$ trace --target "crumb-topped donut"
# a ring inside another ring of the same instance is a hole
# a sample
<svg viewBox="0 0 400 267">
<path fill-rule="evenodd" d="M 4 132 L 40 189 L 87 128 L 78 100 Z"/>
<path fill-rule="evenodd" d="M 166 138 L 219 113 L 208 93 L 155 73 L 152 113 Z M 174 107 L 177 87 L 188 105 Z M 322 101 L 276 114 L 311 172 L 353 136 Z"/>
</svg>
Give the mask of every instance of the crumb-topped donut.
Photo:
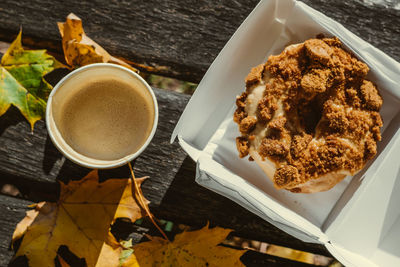
<svg viewBox="0 0 400 267">
<path fill-rule="evenodd" d="M 276 188 L 282 188 L 295 192 L 309 193 L 329 190 L 347 175 L 353 175 L 365 166 L 366 162 L 376 154 L 376 142 L 381 139 L 380 130 L 382 123 L 379 111 L 383 101 L 376 87 L 372 82 L 365 79 L 370 68 L 350 53 L 345 51 L 338 38 L 325 38 L 321 39 L 311 39 L 299 44 L 288 46 L 280 55 L 270 56 L 267 62 L 252 69 L 246 79 L 246 91 L 236 98 L 237 109 L 234 114 L 234 121 L 238 123 L 241 136 L 236 138 L 236 142 L 240 157 L 250 156 L 249 160 L 254 160 L 273 181 Z"/>
</svg>

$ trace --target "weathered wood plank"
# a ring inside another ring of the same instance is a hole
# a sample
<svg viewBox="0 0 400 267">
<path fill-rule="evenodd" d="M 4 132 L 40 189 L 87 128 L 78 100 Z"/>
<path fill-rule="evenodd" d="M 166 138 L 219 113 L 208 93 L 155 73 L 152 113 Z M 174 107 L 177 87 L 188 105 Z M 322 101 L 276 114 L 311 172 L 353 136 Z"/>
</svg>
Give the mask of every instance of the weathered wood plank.
<svg viewBox="0 0 400 267">
<path fill-rule="evenodd" d="M 113 54 L 135 62 L 155 67 L 152 71 L 161 74 L 195 82 L 199 81 L 213 60 L 236 29 L 256 5 L 258 0 L 238 1 L 234 0 L 214 1 L 210 0 L 202 1 L 158 1 L 154 0 L 144 1 L 84 1 L 74 0 L 64 1 L 42 0 L 1 0 L 0 5 L 0 40 L 11 41 L 21 26 L 24 28 L 25 43 L 30 46 L 34 45 L 56 51 L 61 52 L 60 39 L 56 25 L 56 21 L 63 21 L 69 12 L 74 12 L 83 19 L 86 33 Z M 385 8 L 379 5 L 369 5 L 357 0 L 340 1 L 318 0 L 303 0 L 309 5 L 340 22 L 353 32 L 400 61 L 400 29 L 400 10 Z"/>
<path fill-rule="evenodd" d="M 14 254 L 14 251 L 10 249 L 11 237 L 16 225 L 25 215 L 26 210 L 30 208 L 26 207 L 33 202 L 2 195 L 0 193 L 0 208 L 2 223 L 1 221 L 0 234 L 0 266 L 7 266 Z M 260 253 L 253 251 L 249 251 L 242 257 L 242 261 L 248 266 L 258 266 L 263 265 L 274 266 L 313 266 L 269 255 Z"/>
<path fill-rule="evenodd" d="M 33 203 L 32 202 L 7 196 L 1 195 L 0 193 L 0 212 L 1 216 L 0 235 L 0 266 L 7 266 L 12 257 L 14 253 L 10 248 L 10 244 L 13 232 L 15 228 L 17 223 L 25 216 L 25 212 L 29 209 L 27 206 Z"/>
<path fill-rule="evenodd" d="M 258 267 L 262 266 L 275 267 L 309 267 L 313 266 L 315 267 L 315 265 L 308 264 L 296 261 L 294 261 L 274 256 L 254 251 L 248 251 L 241 257 L 241 261 L 245 264 L 246 267 Z"/>
<path fill-rule="evenodd" d="M 84 20 L 84 26 L 88 35 L 115 55 L 124 57 L 132 61 L 143 63 L 153 66 L 161 66 L 161 73 L 187 80 L 199 81 L 212 60 L 241 22 L 254 7 L 259 0 L 252 0 L 245 3 L 238 1 L 226 1 L 222 2 L 192 0 L 183 2 L 177 1 L 84 1 L 75 0 L 67 1 L 40 0 L 24 0 L 20 1 L 4 0 L 0 4 L 0 32 L 6 32 L 1 37 L 10 41 L 9 31 L 16 33 L 22 24 L 25 34 L 36 39 L 44 39 L 53 43 L 51 47 L 61 50 L 58 44 L 60 39 L 56 24 L 57 21 L 64 21 L 69 12 L 73 12 Z"/>
</svg>

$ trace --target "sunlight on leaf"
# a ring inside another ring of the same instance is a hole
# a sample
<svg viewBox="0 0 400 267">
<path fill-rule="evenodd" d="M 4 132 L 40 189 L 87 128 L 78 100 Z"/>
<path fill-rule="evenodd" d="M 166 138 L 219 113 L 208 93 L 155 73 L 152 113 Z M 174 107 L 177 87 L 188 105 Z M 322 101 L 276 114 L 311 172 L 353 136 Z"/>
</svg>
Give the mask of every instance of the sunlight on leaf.
<svg viewBox="0 0 400 267">
<path fill-rule="evenodd" d="M 133 222 L 146 215 L 134 196 L 135 190 L 131 179 L 109 179 L 99 184 L 97 171 L 92 171 L 83 179 L 65 184 L 61 183 L 61 191 L 58 203 L 42 202 L 36 205 L 34 210 L 28 211 L 26 216 L 18 225 L 13 236 L 13 241 L 24 235 L 16 256 L 26 255 L 30 266 L 53 266 L 57 253 L 58 248 L 62 245 L 66 245 L 70 251 L 80 258 L 85 258 L 87 266 L 118 266 L 120 254 L 123 248 L 110 232 L 110 225 L 118 218 L 128 218 Z M 144 179 L 137 179 L 140 185 Z"/>
<path fill-rule="evenodd" d="M 227 237 L 231 230 L 218 227 L 209 229 L 208 225 L 197 231 L 184 232 L 176 235 L 173 242 L 157 237 L 149 237 L 151 241 L 140 243 L 133 247 L 133 254 L 121 265 L 125 267 L 134 266 L 137 262 L 140 267 L 155 266 L 175 266 L 179 267 L 188 266 L 208 266 L 212 267 L 227 266 L 244 266 L 239 258 L 247 251 L 243 250 L 238 250 L 221 246 L 217 246 Z"/>
<path fill-rule="evenodd" d="M 83 29 L 82 20 L 71 12 L 67 17 L 65 22 L 58 22 L 58 26 L 62 39 L 62 43 L 65 59 L 67 63 L 74 68 L 94 63 L 112 63 L 121 65 L 137 72 L 138 70 L 121 60 L 112 56 L 103 48 L 86 35 Z"/>
</svg>

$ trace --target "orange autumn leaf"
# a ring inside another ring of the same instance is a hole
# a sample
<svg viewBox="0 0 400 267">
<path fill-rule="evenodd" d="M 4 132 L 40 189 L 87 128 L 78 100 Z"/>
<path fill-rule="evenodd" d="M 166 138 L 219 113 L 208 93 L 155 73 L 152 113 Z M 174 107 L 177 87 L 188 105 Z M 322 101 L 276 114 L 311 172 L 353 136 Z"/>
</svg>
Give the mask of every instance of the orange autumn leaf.
<svg viewBox="0 0 400 267">
<path fill-rule="evenodd" d="M 137 70 L 125 62 L 112 56 L 103 48 L 86 35 L 83 29 L 82 20 L 71 12 L 67 17 L 65 22 L 57 22 L 62 39 L 62 43 L 65 59 L 68 65 L 73 67 L 77 67 L 95 63 L 112 63 L 121 65 L 137 72 Z"/>
<path fill-rule="evenodd" d="M 118 218 L 127 218 L 133 222 L 146 215 L 137 200 L 137 195 L 142 193 L 135 190 L 132 179 L 110 179 L 99 183 L 97 171 L 92 171 L 83 179 L 65 184 L 61 183 L 60 197 L 56 203 L 48 202 L 42 202 L 36 205 L 34 210 L 28 211 L 26 216 L 17 226 L 13 236 L 13 241 L 23 236 L 21 244 L 15 256 L 26 255 L 30 266 L 54 266 L 54 260 L 57 256 L 57 250 L 62 245 L 67 246 L 71 252 L 80 258 L 85 258 L 87 266 L 119 266 L 119 258 L 122 248 L 110 232 L 110 225 Z M 143 179 L 137 179 L 138 184 L 142 183 Z M 149 202 L 146 200 L 146 207 Z"/>
<path fill-rule="evenodd" d="M 173 242 L 157 237 L 149 237 L 151 241 L 140 243 L 134 246 L 132 255 L 122 263 L 122 267 L 141 266 L 139 267 L 162 266 L 167 266 L 184 267 L 189 266 L 193 267 L 200 266 L 218 267 L 223 266 L 244 266 L 239 258 L 247 251 L 243 250 L 232 249 L 218 245 L 224 241 L 227 236 L 232 230 L 219 227 L 209 229 L 208 225 L 197 231 L 184 232 L 176 235 Z"/>
</svg>

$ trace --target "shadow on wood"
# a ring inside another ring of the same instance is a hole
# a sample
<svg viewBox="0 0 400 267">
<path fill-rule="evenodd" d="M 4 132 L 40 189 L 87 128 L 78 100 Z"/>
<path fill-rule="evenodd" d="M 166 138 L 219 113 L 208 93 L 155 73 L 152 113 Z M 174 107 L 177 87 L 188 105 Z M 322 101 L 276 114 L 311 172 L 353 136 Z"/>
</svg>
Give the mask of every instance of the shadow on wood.
<svg viewBox="0 0 400 267">
<path fill-rule="evenodd" d="M 11 105 L 9 109 L 4 114 L 0 116 L 0 137 L 8 127 L 17 125 L 19 123 L 23 121 L 25 121 L 29 126 L 29 123 L 23 116 L 19 110 L 19 109 L 12 105 Z"/>
<path fill-rule="evenodd" d="M 63 156 L 56 148 L 52 142 L 47 132 L 46 133 L 46 139 L 44 153 L 43 163 L 42 165 L 44 173 L 49 174 L 50 174 L 50 172 L 54 167 L 55 163 L 63 157 Z"/>
</svg>

